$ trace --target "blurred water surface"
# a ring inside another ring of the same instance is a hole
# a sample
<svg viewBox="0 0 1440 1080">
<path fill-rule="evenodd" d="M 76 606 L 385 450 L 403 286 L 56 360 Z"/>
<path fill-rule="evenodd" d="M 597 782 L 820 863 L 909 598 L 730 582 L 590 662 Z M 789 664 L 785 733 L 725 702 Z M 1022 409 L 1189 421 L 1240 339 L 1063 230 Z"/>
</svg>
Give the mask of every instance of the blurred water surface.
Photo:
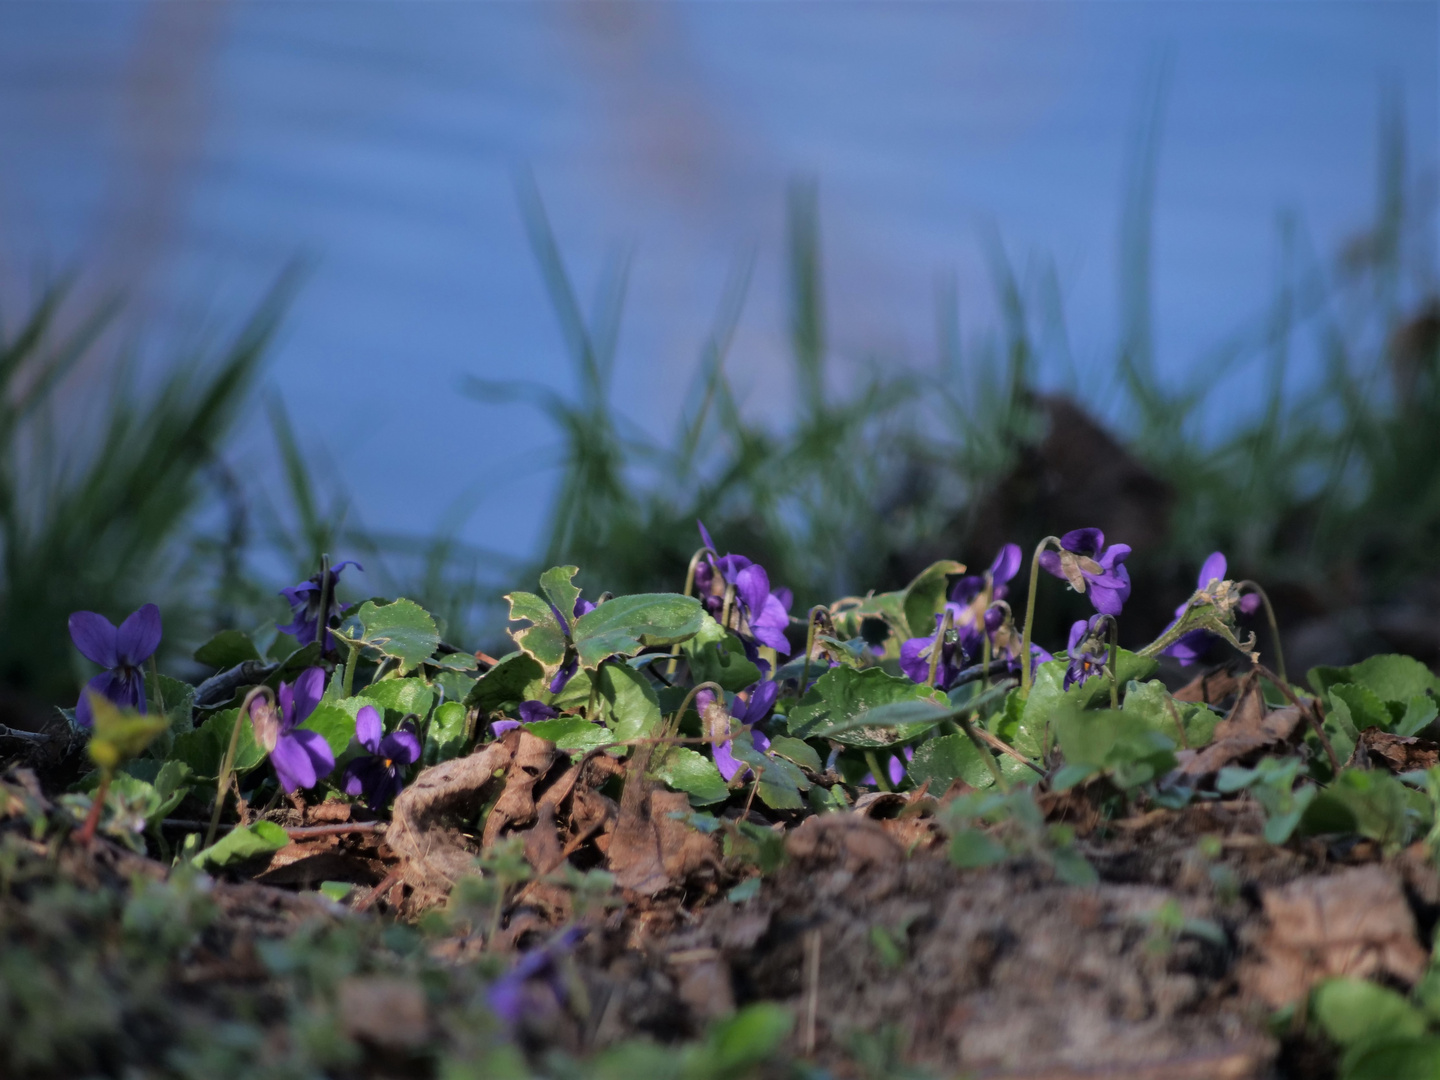
<svg viewBox="0 0 1440 1080">
<path fill-rule="evenodd" d="M 832 347 L 840 364 L 933 362 L 936 279 L 954 273 L 966 332 L 978 333 L 996 317 L 983 240 L 993 230 L 1017 264 L 1051 256 L 1068 326 L 1069 365 L 1050 357 L 1046 378 L 1103 388 L 1119 328 L 1116 240 L 1134 133 L 1164 84 L 1154 233 L 1155 327 L 1160 370 L 1181 377 L 1230 329 L 1262 312 L 1277 272 L 1277 217 L 1293 213 L 1316 252 L 1333 253 L 1372 211 L 1381 98 L 1399 99 L 1412 155 L 1432 176 L 1437 144 L 1437 4 L 1420 2 L 963 4 L 231 3 L 0 4 L 0 272 L 12 288 L 59 268 L 82 267 L 87 288 L 124 287 L 150 331 L 173 339 L 243 310 L 295 255 L 311 267 L 270 370 L 312 454 L 328 455 L 369 526 L 424 533 L 447 510 L 433 477 L 473 477 L 480 501 L 462 531 L 471 542 L 521 555 L 535 542 L 554 476 L 544 469 L 548 428 L 521 407 L 487 408 L 457 394 L 462 372 L 568 385 L 570 366 L 516 208 L 515 171 L 532 171 L 583 296 L 591 295 L 607 256 L 628 252 L 632 270 L 617 362 L 617 396 L 627 414 L 650 431 L 668 431 L 728 276 L 753 252 L 756 270 L 729 366 L 748 408 L 782 423 L 792 394 L 779 361 L 788 349 L 783 264 L 785 183 L 799 173 L 819 179 Z M 268 437 L 258 422 L 237 463 L 250 475 L 267 476 Z"/>
</svg>

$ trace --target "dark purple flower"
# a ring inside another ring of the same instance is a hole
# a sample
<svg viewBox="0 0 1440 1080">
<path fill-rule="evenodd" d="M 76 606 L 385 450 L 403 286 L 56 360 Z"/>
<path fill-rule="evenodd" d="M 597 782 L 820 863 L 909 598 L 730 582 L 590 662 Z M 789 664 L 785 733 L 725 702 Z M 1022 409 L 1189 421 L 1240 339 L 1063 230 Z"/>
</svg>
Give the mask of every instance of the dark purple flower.
<svg viewBox="0 0 1440 1080">
<path fill-rule="evenodd" d="M 958 626 L 958 607 L 953 603 L 947 605 L 955 632 L 955 640 L 943 642 L 936 672 L 936 687 L 943 690 L 948 688 L 968 661 L 973 659 L 979 652 L 982 644 L 981 631 L 975 624 Z M 902 643 L 899 662 L 902 671 L 916 683 L 923 684 L 928 682 L 931 659 L 936 639 L 940 632 L 946 614 L 936 614 L 936 632 L 927 637 L 909 639 Z"/>
<path fill-rule="evenodd" d="M 68 620 L 69 631 L 77 651 L 106 670 L 89 680 L 76 705 L 76 723 L 87 729 L 93 727 L 93 716 L 89 696 L 95 692 L 122 708 L 133 708 L 143 713 L 147 710 L 143 666 L 156 650 L 163 634 L 159 609 L 154 603 L 144 605 L 125 619 L 118 629 L 105 617 L 95 612 L 81 611 L 73 613 Z"/>
<path fill-rule="evenodd" d="M 250 715 L 257 743 L 269 756 L 282 789 L 288 792 L 311 788 L 334 768 L 334 755 L 324 738 L 317 732 L 297 727 L 314 711 L 324 692 L 324 669 L 313 667 L 301 673 L 293 684 L 281 683 L 278 692 L 278 711 L 267 698 L 257 697 L 251 702 Z"/>
<path fill-rule="evenodd" d="M 718 618 L 723 612 L 723 598 L 729 584 L 735 584 L 735 597 L 741 616 L 741 632 L 760 644 L 774 649 L 779 655 L 788 655 L 791 650 L 785 631 L 789 624 L 789 609 L 793 603 L 793 595 L 788 588 L 772 589 L 766 570 L 743 555 L 728 554 L 711 562 L 708 557 L 696 565 L 695 582 L 699 596 L 711 615 Z M 712 550 L 717 550 L 703 522 L 697 522 L 704 544 Z"/>
<path fill-rule="evenodd" d="M 524 953 L 514 967 L 490 986 L 487 998 L 491 1010 L 509 1025 L 514 1026 L 530 1015 L 545 1015 L 565 1004 L 568 998 L 568 990 L 561 968 L 561 960 L 573 950 L 586 933 L 583 927 L 571 927 L 543 946 Z"/>
<path fill-rule="evenodd" d="M 1182 666 L 1191 666 L 1204 655 L 1216 639 L 1216 635 L 1202 628 L 1187 632 L 1160 653 L 1177 659 Z M 1197 579 L 1197 590 L 1208 590 L 1213 583 L 1226 580 L 1228 567 L 1225 555 L 1219 551 L 1211 553 L 1203 563 Z M 1252 614 L 1260 605 L 1260 596 L 1255 593 L 1248 593 L 1239 600 L 1238 608 L 1244 614 Z M 1189 604 L 1188 600 L 1177 607 L 1171 627 L 1181 618 Z"/>
<path fill-rule="evenodd" d="M 282 589 L 280 594 L 291 605 L 293 621 L 286 625 L 277 624 L 277 630 L 294 636 L 301 647 L 317 640 L 322 619 L 320 610 L 322 587 L 322 575 L 318 571 L 314 576 L 292 587 Z M 338 617 L 342 609 L 336 597 L 336 587 L 340 573 L 347 565 L 354 565 L 363 572 L 363 566 L 352 560 L 346 560 L 329 569 L 328 608 L 324 621 L 327 626 L 331 618 Z M 322 647 L 323 651 L 329 653 L 331 645 L 330 635 L 327 629 Z"/>
<path fill-rule="evenodd" d="M 1079 620 L 1072 625 L 1067 646 L 1069 661 L 1063 682 L 1063 689 L 1068 690 L 1071 686 L 1084 684 L 1089 678 L 1103 669 L 1108 650 L 1104 640 L 1104 633 L 1106 620 L 1104 615 L 1097 615 L 1088 620 Z"/>
<path fill-rule="evenodd" d="M 1097 612 L 1114 616 L 1119 614 L 1131 591 L 1130 577 L 1122 562 L 1131 552 L 1129 545 L 1117 544 L 1105 548 L 1103 531 L 1093 528 L 1085 528 L 1068 532 L 1059 538 L 1062 550 L 1058 552 L 1047 550 L 1038 557 L 1041 567 L 1054 576 L 1067 581 L 1076 591 L 1088 595 Z"/>
<path fill-rule="evenodd" d="M 510 730 L 543 720 L 553 719 L 559 716 L 557 710 L 537 700 L 528 700 L 521 703 L 518 710 L 520 716 L 519 720 L 504 719 L 495 721 L 491 725 L 492 733 L 497 737 Z"/>
<path fill-rule="evenodd" d="M 733 756 L 730 722 L 732 718 L 749 727 L 753 746 L 761 753 L 769 749 L 770 740 L 754 726 L 767 716 L 774 704 L 780 688 L 774 681 L 762 681 L 751 685 L 737 696 L 733 705 L 721 716 L 713 707 L 718 704 L 715 694 L 706 688 L 696 695 L 696 705 L 702 720 L 708 723 L 707 736 L 713 740 L 725 735 L 723 742 L 712 742 L 712 753 L 717 769 L 727 783 L 749 768 Z"/>
<path fill-rule="evenodd" d="M 990 580 L 992 588 L 990 600 L 1004 599 L 1008 594 L 1008 582 L 1014 578 L 1020 567 L 1023 555 L 1019 545 L 1007 542 L 996 556 L 985 575 L 969 575 L 961 577 L 952 588 L 950 599 L 956 604 L 968 606 L 985 590 L 986 575 Z"/>
<path fill-rule="evenodd" d="M 419 760 L 422 746 L 413 725 L 407 720 L 393 733 L 384 737 L 380 714 L 374 706 L 367 705 L 358 710 L 356 718 L 356 739 L 370 753 L 353 759 L 346 767 L 342 785 L 347 794 L 354 796 L 364 795 L 371 809 L 378 810 L 390 802 L 403 788 L 402 774 L 405 768 Z"/>
<path fill-rule="evenodd" d="M 571 618 L 565 617 L 553 603 L 549 606 L 568 641 L 573 635 L 573 621 L 595 609 L 597 605 L 578 596 L 572 608 Z M 579 663 L 578 656 L 571 650 L 567 650 L 567 656 L 551 681 L 548 688 L 551 694 L 559 694 L 578 671 Z"/>
</svg>

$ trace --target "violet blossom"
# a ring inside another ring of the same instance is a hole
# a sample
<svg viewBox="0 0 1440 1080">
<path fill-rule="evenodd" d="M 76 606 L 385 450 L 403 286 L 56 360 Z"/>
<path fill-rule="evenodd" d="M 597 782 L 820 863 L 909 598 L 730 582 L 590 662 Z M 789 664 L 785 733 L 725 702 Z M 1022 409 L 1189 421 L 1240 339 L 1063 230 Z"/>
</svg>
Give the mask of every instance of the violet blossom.
<svg viewBox="0 0 1440 1080">
<path fill-rule="evenodd" d="M 292 684 L 281 683 L 277 692 L 278 708 L 266 697 L 256 697 L 250 704 L 250 716 L 257 744 L 268 754 L 283 791 L 290 792 L 312 787 L 334 768 L 334 755 L 325 739 L 317 732 L 297 727 L 314 711 L 324 692 L 324 669 L 313 666 L 301 673 Z"/>
<path fill-rule="evenodd" d="M 486 998 L 491 1010 L 508 1025 L 515 1026 L 529 1015 L 550 1013 L 568 1001 L 569 991 L 561 966 L 562 959 L 570 953 L 585 935 L 585 928 L 576 926 L 564 931 L 551 941 L 522 955 L 514 967 L 491 985 Z"/>
<path fill-rule="evenodd" d="M 985 590 L 987 576 L 991 586 L 990 601 L 1005 599 L 1008 594 L 1008 584 L 1019 571 L 1023 558 L 1023 552 L 1017 543 L 1005 543 L 997 554 L 985 575 L 968 575 L 960 577 L 952 588 L 950 599 L 954 603 L 969 607 Z"/>
<path fill-rule="evenodd" d="M 1160 654 L 1174 658 L 1183 666 L 1193 665 L 1205 654 L 1216 639 L 1216 635 L 1204 629 L 1196 629 L 1187 632 L 1170 645 L 1160 650 Z M 1221 552 L 1216 550 L 1203 563 L 1197 579 L 1197 590 L 1208 590 L 1213 584 L 1226 579 L 1228 567 L 1226 556 Z M 1252 614 L 1262 603 L 1257 593 L 1249 593 L 1241 598 L 1238 605 L 1240 611 L 1247 615 Z M 1188 600 L 1177 607 L 1175 617 L 1167 630 L 1183 616 L 1189 604 Z"/>
<path fill-rule="evenodd" d="M 1109 621 L 1104 614 L 1097 614 L 1089 619 L 1076 621 L 1070 629 L 1067 649 L 1069 660 L 1062 687 L 1065 691 L 1076 685 L 1082 685 L 1092 676 L 1103 670 L 1108 651 L 1104 638 L 1105 624 Z"/>
<path fill-rule="evenodd" d="M 519 720 L 509 719 L 495 720 L 491 725 L 491 731 L 497 737 L 522 726 L 545 720 L 557 718 L 560 714 L 554 708 L 537 700 L 526 700 L 520 704 L 518 711 L 520 716 Z"/>
<path fill-rule="evenodd" d="M 403 790 L 402 772 L 420 759 L 422 745 L 412 724 L 407 720 L 392 734 L 384 735 L 380 713 L 374 706 L 366 705 L 359 709 L 356 716 L 356 739 L 370 753 L 353 759 L 345 768 L 342 785 L 344 791 L 351 796 L 364 796 L 371 809 L 379 810 Z"/>
<path fill-rule="evenodd" d="M 89 680 L 82 691 L 75 709 L 76 724 L 88 729 L 93 727 L 93 715 L 89 694 L 96 693 L 122 708 L 133 708 L 142 713 L 146 711 L 145 681 L 142 666 L 157 650 L 162 634 L 161 617 L 157 606 L 153 603 L 143 605 L 124 620 L 118 629 L 102 615 L 89 611 L 74 612 L 68 619 L 69 633 L 77 650 L 88 659 L 106 669 Z"/>
<path fill-rule="evenodd" d="M 573 622 L 596 608 L 596 604 L 581 597 L 576 598 L 569 620 L 551 603 L 550 607 L 568 642 L 573 637 Z M 572 650 L 567 650 L 567 656 L 551 681 L 548 688 L 553 695 L 561 692 L 578 670 L 579 662 L 578 655 Z"/>
<path fill-rule="evenodd" d="M 1097 612 L 1114 616 L 1119 614 L 1131 591 L 1131 582 L 1123 561 L 1131 552 L 1131 548 L 1123 543 L 1105 547 L 1103 532 L 1096 528 L 1083 528 L 1068 532 L 1059 538 L 1062 551 L 1058 552 L 1047 550 L 1039 555 L 1039 565 L 1054 576 L 1067 581 L 1076 591 L 1087 595 Z"/>
<path fill-rule="evenodd" d="M 978 654 L 982 640 L 980 629 L 974 625 L 958 626 L 959 606 L 952 603 L 946 605 L 946 611 L 935 615 L 936 631 L 930 636 L 907 639 L 900 647 L 899 667 L 914 682 L 926 685 L 929 681 L 930 666 L 936 641 L 944 624 L 946 612 L 950 613 L 955 640 L 946 640 L 941 645 L 941 654 L 937 662 L 935 685 L 940 690 L 948 689 L 968 661 Z"/>
<path fill-rule="evenodd" d="M 767 716 L 778 697 L 779 687 L 774 681 L 762 680 L 741 691 L 736 697 L 734 705 L 727 707 L 710 689 L 701 689 L 696 696 L 696 705 L 709 738 L 722 741 L 712 741 L 712 755 L 718 771 L 727 783 L 749 768 L 734 757 L 730 723 L 732 719 L 749 727 L 752 744 L 757 751 L 763 752 L 769 749 L 770 739 L 755 726 Z"/>
<path fill-rule="evenodd" d="M 282 589 L 280 594 L 291 606 L 293 619 L 290 624 L 276 626 L 279 631 L 293 636 L 302 647 L 318 640 L 322 621 L 327 628 L 321 652 L 329 653 L 331 644 L 328 626 L 331 619 L 339 616 L 342 609 L 336 597 L 336 588 L 340 574 L 346 566 L 353 565 L 363 572 L 363 566 L 352 560 L 345 560 L 328 570 L 328 588 L 323 587 L 322 572 L 318 572 L 310 578 L 292 587 Z M 322 592 L 328 597 L 327 611 L 322 615 L 320 608 Z"/>
<path fill-rule="evenodd" d="M 908 746 L 903 749 L 903 761 L 899 755 L 891 755 L 886 765 L 886 771 L 891 783 L 892 788 L 898 788 L 907 775 L 907 766 L 913 759 L 915 751 L 914 747 Z M 859 783 L 863 786 L 877 786 L 873 773 L 866 773 Z"/>
<path fill-rule="evenodd" d="M 787 655 L 792 651 L 786 635 L 793 595 L 788 588 L 771 589 L 768 574 L 763 567 L 742 555 L 728 554 L 713 561 L 708 558 L 696 564 L 695 583 L 700 598 L 712 616 L 718 618 L 723 614 L 724 596 L 730 583 L 735 585 L 735 600 L 740 612 L 742 637 L 747 635 L 760 644 L 772 648 L 780 655 Z M 713 551 L 718 550 L 703 523 L 696 521 L 705 545 Z"/>
</svg>

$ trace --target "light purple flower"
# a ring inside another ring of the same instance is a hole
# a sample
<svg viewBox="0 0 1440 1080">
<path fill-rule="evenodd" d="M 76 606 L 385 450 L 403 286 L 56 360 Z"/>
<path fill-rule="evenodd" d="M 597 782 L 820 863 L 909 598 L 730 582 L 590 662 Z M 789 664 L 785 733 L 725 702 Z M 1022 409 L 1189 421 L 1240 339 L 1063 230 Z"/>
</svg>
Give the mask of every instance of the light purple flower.
<svg viewBox="0 0 1440 1080">
<path fill-rule="evenodd" d="M 1062 550 L 1058 552 L 1047 550 L 1039 556 L 1040 566 L 1055 577 L 1068 581 L 1075 590 L 1088 596 L 1097 612 L 1114 616 L 1119 615 L 1131 592 L 1131 582 L 1123 561 L 1131 552 L 1129 545 L 1117 544 L 1105 548 L 1103 531 L 1095 528 L 1084 528 L 1068 532 L 1059 538 Z"/>
<path fill-rule="evenodd" d="M 313 667 L 301 673 L 293 684 L 281 683 L 277 694 L 279 710 L 263 697 L 254 698 L 250 707 L 250 716 L 258 745 L 268 754 L 282 789 L 287 792 L 311 788 L 334 768 L 334 755 L 325 739 L 317 732 L 297 727 L 314 711 L 324 692 L 324 669 Z"/>
<path fill-rule="evenodd" d="M 156 651 L 163 634 L 159 609 L 154 603 L 144 605 L 125 619 L 118 629 L 105 617 L 95 612 L 81 611 L 73 613 L 68 620 L 69 632 L 78 651 L 88 659 L 106 669 L 89 680 L 77 703 L 75 711 L 77 724 L 87 729 L 94 726 L 89 694 L 97 693 L 120 707 L 146 712 L 145 682 L 142 666 Z"/>
<path fill-rule="evenodd" d="M 774 649 L 782 656 L 792 651 L 785 632 L 789 624 L 789 610 L 793 603 L 793 595 L 788 588 L 771 588 L 768 574 L 763 567 L 742 555 L 728 554 L 711 562 L 708 557 L 696 565 L 695 582 L 699 596 L 711 615 L 718 618 L 723 612 L 723 597 L 729 584 L 734 584 L 741 617 L 741 635 Z M 718 550 L 702 522 L 697 522 L 704 544 L 713 550 Z"/>
<path fill-rule="evenodd" d="M 566 1003 L 569 992 L 561 968 L 561 962 L 585 936 L 586 929 L 576 926 L 564 931 L 549 943 L 525 953 L 511 970 L 493 983 L 486 996 L 490 1009 L 507 1024 L 513 1027 L 529 1016 L 543 1017 Z"/>
<path fill-rule="evenodd" d="M 280 594 L 290 604 L 292 611 L 292 623 L 284 625 L 277 624 L 277 630 L 292 635 L 302 647 L 317 640 L 322 620 L 320 609 L 322 588 L 322 574 L 318 572 L 310 578 L 292 587 L 282 589 Z M 323 620 L 327 627 L 331 619 L 339 616 L 342 609 L 336 597 L 336 588 L 340 574 L 346 566 L 353 565 L 363 572 L 363 566 L 352 560 L 345 560 L 330 568 L 328 574 L 328 609 Z M 322 652 L 329 653 L 331 646 L 330 634 L 327 628 L 322 646 Z"/>
<path fill-rule="evenodd" d="M 520 720 L 505 719 L 494 721 L 491 725 L 492 734 L 498 737 L 511 730 L 543 720 L 553 719 L 559 716 L 557 710 L 537 700 L 528 700 L 520 703 L 519 710 Z"/>
<path fill-rule="evenodd" d="M 403 770 L 420 759 L 421 744 L 413 725 L 407 720 L 395 733 L 385 736 L 379 711 L 373 706 L 367 705 L 358 710 L 356 718 L 356 739 L 370 753 L 353 759 L 346 767 L 342 786 L 348 795 L 364 796 L 371 809 L 378 810 L 390 802 L 403 788 Z"/>
</svg>

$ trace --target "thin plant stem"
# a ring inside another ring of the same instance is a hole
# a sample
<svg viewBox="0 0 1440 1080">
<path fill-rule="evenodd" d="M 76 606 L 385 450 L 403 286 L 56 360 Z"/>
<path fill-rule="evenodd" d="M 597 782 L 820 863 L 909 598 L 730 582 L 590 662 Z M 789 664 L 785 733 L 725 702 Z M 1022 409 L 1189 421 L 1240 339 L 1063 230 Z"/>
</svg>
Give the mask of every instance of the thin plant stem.
<svg viewBox="0 0 1440 1080">
<path fill-rule="evenodd" d="M 1032 559 L 1021 652 L 1021 698 L 1028 698 L 1032 680 L 1030 659 L 1035 605 L 1038 586 L 1038 575 L 1040 567 L 1038 558 L 1052 542 L 1059 549 L 1060 540 L 1053 536 L 1047 536 L 1036 546 Z"/>
<path fill-rule="evenodd" d="M 113 773 L 113 769 L 103 769 L 101 775 L 100 782 L 85 821 L 77 837 L 77 842 L 88 845 L 94 837 L 107 795 Z"/>
<path fill-rule="evenodd" d="M 153 653 L 148 662 L 149 669 L 155 688 L 156 700 L 160 715 L 168 720 L 168 716 L 166 708 L 156 659 Z"/>
<path fill-rule="evenodd" d="M 879 789 L 889 793 L 893 788 L 889 781 L 888 775 L 880 767 L 873 749 L 866 748 L 864 752 L 864 758 L 871 771 L 871 775 Z"/>
<path fill-rule="evenodd" d="M 330 602 L 330 563 L 328 553 L 321 553 L 321 565 L 320 606 L 317 625 L 317 639 L 320 643 L 322 659 L 329 653 L 330 638 L 328 627 L 328 610 Z"/>
<path fill-rule="evenodd" d="M 927 680 L 927 685 L 934 687 L 936 683 L 940 660 L 942 656 L 946 637 L 950 631 L 953 620 L 953 613 L 947 608 L 932 645 Z"/>
<path fill-rule="evenodd" d="M 1008 792 L 1009 788 L 1008 782 L 985 741 L 981 739 L 980 735 L 968 716 L 959 716 L 955 719 L 981 757 L 999 790 L 1003 793 Z M 1033 764 L 1022 757 L 1025 762 L 1034 768 Z"/>
<path fill-rule="evenodd" d="M 1252 580 L 1246 580 L 1238 583 L 1240 587 L 1250 589 L 1260 596 L 1265 609 L 1276 653 L 1276 665 L 1277 673 L 1282 681 L 1287 679 L 1287 674 L 1276 616 L 1271 602 L 1265 589 Z"/>
<path fill-rule="evenodd" d="M 680 723 L 686 710 L 701 690 L 710 689 L 723 701 L 724 690 L 719 684 L 711 681 L 699 684 L 691 689 L 672 718 L 668 730 L 678 731 Z M 715 741 L 708 737 L 704 737 L 700 741 L 709 742 Z"/>
<path fill-rule="evenodd" d="M 1107 614 L 1109 643 L 1109 656 L 1111 703 L 1112 709 L 1118 710 L 1119 706 L 1118 681 L 1118 626 L 1116 620 Z"/>
<path fill-rule="evenodd" d="M 736 597 L 736 585 L 732 582 L 727 585 L 724 595 L 722 610 L 721 626 L 727 630 L 731 630 L 730 621 Z"/>
<path fill-rule="evenodd" d="M 807 687 L 810 661 L 814 646 L 815 636 L 816 614 L 827 610 L 821 604 L 811 607 L 807 617 L 807 630 L 806 649 L 802 665 L 802 674 L 796 698 L 803 697 Z"/>
<path fill-rule="evenodd" d="M 342 681 L 342 690 L 344 698 L 353 696 L 353 690 L 355 671 L 359 657 L 359 645 L 353 643 L 350 647 Z"/>
<path fill-rule="evenodd" d="M 688 597 L 692 595 L 695 585 L 696 570 L 701 559 L 706 555 L 715 556 L 715 552 L 710 547 L 702 547 L 693 554 L 688 565 L 683 593 L 683 595 Z M 666 674 L 668 678 L 673 678 L 677 669 L 679 658 L 678 654 L 668 662 Z"/>
<path fill-rule="evenodd" d="M 213 843 L 223 809 L 230 778 L 238 745 L 239 733 L 242 725 L 250 720 L 250 706 L 257 697 L 266 697 L 273 708 L 275 704 L 273 693 L 267 686 L 260 686 L 253 689 L 245 696 L 233 726 L 228 746 L 219 773 L 215 803 L 205 841 L 204 847 L 208 849 Z"/>
</svg>

